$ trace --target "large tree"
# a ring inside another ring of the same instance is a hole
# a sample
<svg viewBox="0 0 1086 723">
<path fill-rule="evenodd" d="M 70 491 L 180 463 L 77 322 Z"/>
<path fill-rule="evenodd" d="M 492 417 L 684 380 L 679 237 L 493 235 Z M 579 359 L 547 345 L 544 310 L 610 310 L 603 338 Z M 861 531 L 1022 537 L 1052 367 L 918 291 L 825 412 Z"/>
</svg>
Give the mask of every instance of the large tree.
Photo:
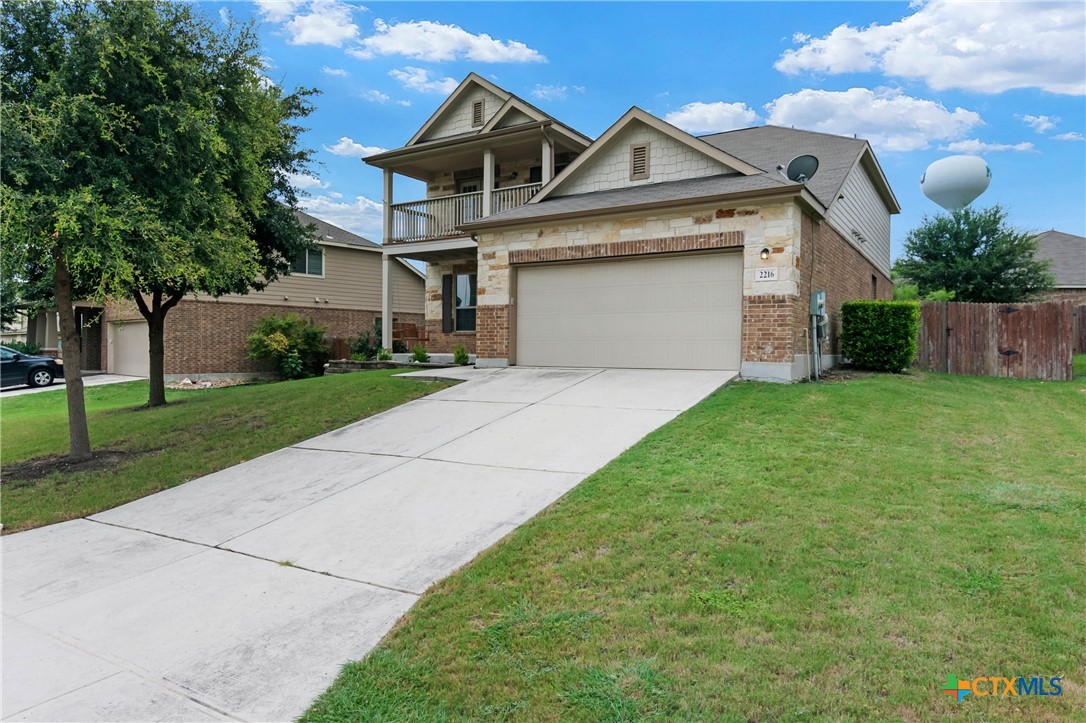
<svg viewBox="0 0 1086 723">
<path fill-rule="evenodd" d="M 904 255 L 895 264 L 895 271 L 917 287 L 921 297 L 928 298 L 941 291 L 952 292 L 954 300 L 969 302 L 1019 302 L 1034 299 L 1052 288 L 1053 280 L 1046 261 L 1036 259 L 1037 242 L 1033 233 L 1016 229 L 1008 224 L 1007 215 L 998 204 L 986 209 L 976 210 L 968 207 L 950 214 L 940 214 L 932 218 L 925 217 L 921 226 L 909 232 L 904 245 Z"/>
<path fill-rule="evenodd" d="M 49 220 L 54 199 L 80 190 L 100 225 L 77 224 L 73 240 L 55 236 L 53 242 L 78 253 L 83 263 L 76 268 L 77 291 L 99 298 L 129 298 L 148 321 L 150 360 L 149 407 L 164 404 L 164 334 L 166 313 L 190 292 L 215 296 L 260 288 L 289 270 L 292 259 L 312 245 L 311 230 L 302 226 L 294 214 L 298 201 L 289 176 L 304 171 L 310 152 L 300 147 L 297 120 L 311 112 L 309 89 L 286 93 L 265 77 L 256 36 L 250 25 L 219 25 L 188 4 L 161 2 L 4 4 L 5 96 L 38 154 L 58 159 L 60 165 L 40 179 L 14 179 L 5 193 L 11 203 L 44 202 L 37 215 Z M 42 127 L 41 116 L 76 100 L 83 113 L 61 118 L 52 132 Z"/>
</svg>

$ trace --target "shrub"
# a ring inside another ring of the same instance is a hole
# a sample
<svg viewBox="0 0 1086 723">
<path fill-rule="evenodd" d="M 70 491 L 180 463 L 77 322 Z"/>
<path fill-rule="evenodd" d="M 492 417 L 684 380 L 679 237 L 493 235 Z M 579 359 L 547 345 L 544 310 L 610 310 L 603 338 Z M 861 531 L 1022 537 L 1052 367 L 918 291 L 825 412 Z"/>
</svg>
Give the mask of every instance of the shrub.
<svg viewBox="0 0 1086 723">
<path fill-rule="evenodd" d="M 386 348 L 382 348 L 377 351 L 376 358 L 379 361 L 391 361 L 393 352 Z"/>
<path fill-rule="evenodd" d="M 905 370 L 916 357 L 920 318 L 919 304 L 915 302 L 889 301 L 850 301 L 842 304 L 842 354 L 858 367 L 879 371 L 896 373 Z"/>
<path fill-rule="evenodd" d="M 358 335 L 348 346 L 353 357 L 364 361 L 375 358 L 381 348 L 381 338 L 382 334 L 381 321 L 377 319 L 372 328 L 362 330 Z"/>
<path fill-rule="evenodd" d="M 413 361 L 421 363 L 429 362 L 430 358 L 424 347 L 420 344 L 416 344 L 412 350 L 412 355 Z"/>
<path fill-rule="evenodd" d="M 455 364 L 464 366 L 469 364 L 469 356 L 465 348 L 461 345 L 457 345 L 454 350 L 454 354 L 453 355 Z"/>
<path fill-rule="evenodd" d="M 330 351 L 324 340 L 325 328 L 318 326 L 311 320 L 291 313 L 280 315 L 268 315 L 261 318 L 257 323 L 252 334 L 247 339 L 250 358 L 269 360 L 274 362 L 284 378 L 293 379 L 322 374 L 324 363 L 328 361 Z"/>
<path fill-rule="evenodd" d="M 13 341 L 6 344 L 7 347 L 18 353 L 26 355 L 39 355 L 41 352 L 41 347 L 34 343 L 19 341 Z"/>
</svg>

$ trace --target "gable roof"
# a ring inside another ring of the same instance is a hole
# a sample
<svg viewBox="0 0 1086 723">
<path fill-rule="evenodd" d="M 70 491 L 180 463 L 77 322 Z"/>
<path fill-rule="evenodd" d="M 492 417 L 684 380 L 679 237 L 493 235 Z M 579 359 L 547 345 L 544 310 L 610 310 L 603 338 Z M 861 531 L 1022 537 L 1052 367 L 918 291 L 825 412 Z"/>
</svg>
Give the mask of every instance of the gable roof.
<svg viewBox="0 0 1086 723">
<path fill-rule="evenodd" d="M 1086 237 L 1061 232 L 1054 229 L 1042 233 L 1035 237 L 1039 246 L 1035 256 L 1039 259 L 1051 260 L 1051 271 L 1055 277 L 1055 287 L 1086 287 Z"/>
<path fill-rule="evenodd" d="M 808 190 L 827 207 L 834 203 L 848 175 L 858 163 L 862 163 L 871 176 L 878 192 L 892 213 L 900 213 L 900 207 L 866 140 L 777 126 L 767 125 L 702 136 L 701 140 L 715 147 L 739 157 L 756 166 L 764 173 L 776 173 L 777 165 L 786 166 L 793 157 L 805 154 L 815 155 L 819 162 L 818 171 L 807 183 Z"/>
<path fill-rule="evenodd" d="M 567 218 L 644 210 L 660 207 L 768 197 L 797 196 L 821 213 L 824 209 L 802 184 L 789 181 L 777 174 L 744 175 L 739 173 L 731 173 L 577 194 L 553 197 L 539 204 L 527 204 L 462 225 L 462 229 L 469 231 L 495 226 L 515 225 L 521 222 L 536 222 L 557 221 Z"/>
<path fill-rule="evenodd" d="M 671 138 L 716 161 L 736 170 L 740 174 L 747 175 L 760 174 L 760 170 L 741 159 L 699 139 L 656 117 L 635 106 L 630 109 L 610 127 L 566 168 L 545 186 L 530 200 L 529 204 L 539 203 L 576 176 L 579 170 L 587 165 L 590 159 L 609 147 L 616 137 L 633 123 L 641 123 Z"/>
<path fill-rule="evenodd" d="M 504 102 L 492 119 L 482 127 L 461 135 L 473 136 L 492 131 L 500 116 L 504 116 L 513 108 L 525 113 L 536 121 L 550 121 L 564 129 L 587 145 L 592 139 L 582 134 L 519 97 L 503 89 L 472 71 L 466 77 L 410 139 L 406 142 L 405 147 L 416 145 L 422 141 L 428 131 L 441 121 L 445 115 L 455 107 L 459 99 L 473 88 L 479 87 L 493 94 Z M 432 140 L 448 140 L 446 139 L 429 139 Z"/>
</svg>

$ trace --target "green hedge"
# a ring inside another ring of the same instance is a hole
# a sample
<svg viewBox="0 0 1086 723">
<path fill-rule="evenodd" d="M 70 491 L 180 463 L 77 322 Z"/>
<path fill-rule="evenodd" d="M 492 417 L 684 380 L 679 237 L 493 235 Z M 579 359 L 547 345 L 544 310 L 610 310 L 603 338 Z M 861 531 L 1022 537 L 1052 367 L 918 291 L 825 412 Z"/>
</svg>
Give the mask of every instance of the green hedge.
<svg viewBox="0 0 1086 723">
<path fill-rule="evenodd" d="M 842 355 L 859 367 L 879 371 L 896 373 L 905 370 L 916 357 L 920 318 L 920 308 L 917 302 L 891 301 L 850 301 L 842 304 Z"/>
</svg>

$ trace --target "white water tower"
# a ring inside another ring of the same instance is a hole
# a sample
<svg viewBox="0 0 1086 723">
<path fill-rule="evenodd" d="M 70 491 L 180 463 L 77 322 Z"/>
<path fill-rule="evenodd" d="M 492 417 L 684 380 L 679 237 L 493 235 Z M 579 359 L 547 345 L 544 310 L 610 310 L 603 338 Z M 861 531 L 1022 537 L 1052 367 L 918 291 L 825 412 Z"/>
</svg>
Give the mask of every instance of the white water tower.
<svg viewBox="0 0 1086 723">
<path fill-rule="evenodd" d="M 978 197 L 988 188 L 991 180 L 991 172 L 985 161 L 978 156 L 958 155 L 938 160 L 929 165 L 921 179 L 921 189 L 925 196 L 946 210 L 952 212 L 961 210 Z"/>
</svg>

